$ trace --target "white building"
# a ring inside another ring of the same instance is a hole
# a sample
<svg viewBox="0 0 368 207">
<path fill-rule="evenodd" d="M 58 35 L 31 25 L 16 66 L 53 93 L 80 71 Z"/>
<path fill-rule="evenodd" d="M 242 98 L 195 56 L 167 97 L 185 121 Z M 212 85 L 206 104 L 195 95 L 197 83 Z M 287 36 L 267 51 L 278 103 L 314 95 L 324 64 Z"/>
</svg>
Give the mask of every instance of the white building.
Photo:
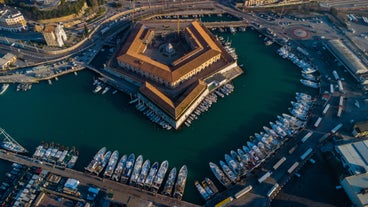
<svg viewBox="0 0 368 207">
<path fill-rule="evenodd" d="M 65 32 L 63 29 L 63 25 L 59 23 L 60 24 L 54 25 L 49 25 L 45 26 L 43 33 L 43 35 L 48 46 L 57 46 L 61 47 L 64 46 L 64 41 L 68 40 Z"/>
<path fill-rule="evenodd" d="M 3 7 L 0 11 L 0 30 L 4 30 L 12 32 L 18 32 L 27 29 L 27 26 L 26 21 L 23 16 L 22 13 L 14 8 L 8 7 Z"/>
</svg>

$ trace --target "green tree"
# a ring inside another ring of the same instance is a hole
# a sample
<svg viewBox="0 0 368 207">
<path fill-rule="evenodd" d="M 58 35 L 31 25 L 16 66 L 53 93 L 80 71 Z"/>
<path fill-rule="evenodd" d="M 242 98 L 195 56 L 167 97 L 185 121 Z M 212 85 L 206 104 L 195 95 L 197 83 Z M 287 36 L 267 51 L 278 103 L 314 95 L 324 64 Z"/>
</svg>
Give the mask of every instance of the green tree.
<svg viewBox="0 0 368 207">
<path fill-rule="evenodd" d="M 86 24 L 84 24 L 84 34 L 86 37 L 89 33 L 89 32 L 88 28 Z"/>
</svg>

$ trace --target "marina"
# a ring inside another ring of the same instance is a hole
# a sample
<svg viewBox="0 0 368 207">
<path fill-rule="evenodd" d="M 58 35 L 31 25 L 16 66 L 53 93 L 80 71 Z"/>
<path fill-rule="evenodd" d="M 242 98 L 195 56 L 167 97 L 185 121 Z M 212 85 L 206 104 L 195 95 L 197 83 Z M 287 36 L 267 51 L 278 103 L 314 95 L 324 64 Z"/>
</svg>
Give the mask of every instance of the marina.
<svg viewBox="0 0 368 207">
<path fill-rule="evenodd" d="M 172 154 L 176 153 L 175 160 L 170 162 L 171 166 L 182 166 L 182 160 L 187 160 L 187 148 L 181 148 L 191 143 L 201 143 L 195 146 L 206 148 L 217 143 L 205 143 L 198 136 L 202 136 L 213 128 L 213 121 L 224 126 L 215 130 L 210 135 L 215 141 L 226 137 L 227 131 L 247 123 L 244 129 L 260 128 L 267 123 L 269 119 L 275 116 L 275 109 L 265 112 L 269 115 L 257 116 L 257 109 L 250 107 L 243 107 L 252 99 L 258 107 L 267 108 L 277 105 L 279 113 L 287 113 L 287 108 L 281 106 L 288 103 L 296 90 L 293 85 L 297 83 L 298 79 L 293 82 L 278 82 L 282 78 L 290 76 L 294 78 L 300 75 L 293 70 L 282 65 L 278 68 L 277 63 L 279 59 L 270 49 L 272 45 L 266 51 L 262 51 L 262 55 L 268 55 L 271 60 L 258 62 L 256 55 L 248 52 L 247 56 L 259 64 L 266 63 L 271 65 L 259 65 L 260 68 L 274 67 L 276 73 L 272 74 L 273 71 L 268 71 L 272 79 L 263 76 L 265 71 L 258 69 L 251 73 L 231 83 L 237 88 L 231 96 L 220 100 L 208 110 L 217 109 L 212 113 L 203 113 L 192 125 L 188 132 L 185 127 L 180 133 L 174 134 L 169 133 L 167 138 L 162 138 L 162 132 L 140 117 L 136 117 L 136 110 L 129 105 L 130 97 L 122 95 L 110 96 L 109 92 L 105 94 L 103 99 L 99 96 L 93 96 L 91 84 L 94 75 L 87 71 L 82 71 L 76 76 L 66 76 L 53 83 L 52 88 L 46 84 L 34 85 L 28 95 L 35 96 L 44 93 L 50 94 L 48 104 L 57 106 L 59 102 L 65 104 L 62 111 L 49 112 L 50 116 L 47 120 L 52 120 L 52 140 L 44 140 L 48 142 L 62 142 L 70 146 L 75 145 L 79 150 L 81 145 L 88 147 L 85 154 L 80 156 L 75 166 L 82 171 L 99 148 L 100 137 L 105 137 L 106 143 L 114 143 L 114 146 L 120 145 L 119 152 L 128 152 L 133 148 L 140 152 L 154 152 L 154 156 L 150 155 L 150 160 L 164 160 Z M 5 108 L 18 108 L 20 113 L 25 115 L 28 121 L 37 115 L 28 112 L 39 113 L 48 107 L 36 105 L 37 100 L 32 101 L 24 95 L 18 93 L 14 100 L 12 95 L 12 104 L 26 102 L 34 106 L 31 111 L 27 106 L 7 105 L 7 97 L 14 93 L 10 86 L 2 103 Z M 196 202 L 202 201 L 193 184 L 195 178 L 209 176 L 217 184 L 217 179 L 204 169 L 188 174 L 189 184 L 186 188 L 183 200 Z M 264 47 L 262 40 L 255 35 L 247 33 L 238 33 L 233 36 L 236 40 L 232 40 L 232 46 L 240 45 L 239 40 L 244 41 L 250 35 L 249 43 L 245 43 L 251 48 L 256 43 Z M 264 88 L 265 82 L 274 84 L 288 90 L 288 93 L 281 95 L 286 101 L 274 100 L 268 96 L 257 97 L 254 92 L 264 94 L 279 94 L 276 86 Z M 132 140 L 116 141 L 120 139 L 122 126 L 124 130 L 124 136 L 140 136 L 147 144 L 136 146 Z M 233 149 L 240 148 L 234 143 L 241 143 L 245 136 L 250 136 L 249 130 L 240 130 L 234 136 Z M 145 147 L 147 145 L 156 146 L 158 142 L 152 143 L 151 140 L 170 143 L 170 147 L 163 151 Z M 75 117 L 77 122 L 82 124 L 77 127 L 65 122 L 59 122 L 58 119 L 64 120 L 65 116 L 74 117 L 77 110 L 79 116 Z M 111 136 L 103 135 L 99 130 L 105 131 L 97 120 L 106 120 Z M 70 99 L 76 100 L 75 104 L 68 103 L 63 99 L 59 99 L 56 95 L 64 92 L 70 95 Z M 23 134 L 19 132 L 18 136 L 32 137 L 36 140 L 44 136 L 41 132 Z M 232 119 L 231 124 L 228 119 L 215 117 L 224 117 L 229 113 L 244 114 L 244 116 Z M 66 128 L 74 133 L 67 137 L 63 136 Z M 216 149 L 228 153 L 231 149 L 225 149 L 221 146 L 217 146 Z M 16 125 L 10 118 L 3 126 Z M 237 48 L 238 55 L 244 57 L 244 50 Z M 9 117 L 11 111 L 1 111 L 4 116 Z M 253 87 L 241 87 L 245 81 Z M 79 137 L 88 137 L 91 141 L 85 142 Z M 250 122 L 250 117 L 258 117 L 256 122 Z M 24 126 L 24 132 L 33 130 L 28 126 Z M 127 103 L 119 106 L 110 103 L 114 102 Z M 211 160 L 210 156 L 206 155 L 202 160 Z M 51 124 L 43 122 L 39 125 L 49 126 Z M 188 135 L 194 129 L 196 136 Z M 207 166 L 208 162 L 200 162 L 202 166 Z M 196 154 L 188 158 L 195 160 Z M 262 79 L 254 79 L 258 74 Z M 37 146 L 41 140 L 32 144 Z M 130 120 L 124 122 L 123 127 L 121 120 Z M 189 170 L 194 167 L 188 164 Z M 176 139 L 176 143 L 168 142 Z M 50 130 L 43 133 L 51 134 Z M 103 117 L 109 116 L 108 121 Z M 248 94 L 246 98 L 241 94 Z M 133 130 L 139 126 L 140 130 Z M 53 132 L 59 136 L 54 137 Z M 84 104 L 88 102 L 94 104 Z"/>
</svg>

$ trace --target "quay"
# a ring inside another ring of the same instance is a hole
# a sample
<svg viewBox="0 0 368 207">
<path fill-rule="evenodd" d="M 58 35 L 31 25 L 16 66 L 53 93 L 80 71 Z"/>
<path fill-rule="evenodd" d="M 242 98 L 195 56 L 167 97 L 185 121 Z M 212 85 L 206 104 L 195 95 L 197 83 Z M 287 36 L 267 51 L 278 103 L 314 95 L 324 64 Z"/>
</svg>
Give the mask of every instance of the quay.
<svg viewBox="0 0 368 207">
<path fill-rule="evenodd" d="M 108 199 L 116 203 L 128 204 L 129 200 L 134 199 L 139 203 L 152 202 L 156 205 L 161 206 L 174 206 L 193 207 L 197 207 L 199 206 L 191 203 L 166 196 L 158 194 L 154 194 L 151 192 L 143 191 L 137 188 L 117 182 L 108 179 L 104 179 L 96 176 L 85 173 L 67 168 L 63 169 L 56 168 L 55 166 L 43 164 L 34 161 L 32 158 L 25 156 L 8 152 L 4 150 L 0 150 L 0 159 L 19 164 L 31 167 L 39 167 L 44 170 L 46 170 L 50 173 L 64 177 L 76 179 L 77 180 L 84 184 L 94 186 L 100 188 L 100 190 L 113 195 L 112 197 Z"/>
</svg>

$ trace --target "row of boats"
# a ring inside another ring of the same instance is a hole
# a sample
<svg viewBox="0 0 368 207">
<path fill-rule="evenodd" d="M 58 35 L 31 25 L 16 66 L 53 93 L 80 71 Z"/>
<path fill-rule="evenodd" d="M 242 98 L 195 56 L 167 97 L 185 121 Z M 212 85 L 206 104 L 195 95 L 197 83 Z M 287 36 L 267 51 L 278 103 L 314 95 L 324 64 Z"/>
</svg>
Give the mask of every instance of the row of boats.
<svg viewBox="0 0 368 207">
<path fill-rule="evenodd" d="M 95 87 L 96 88 L 92 91 L 95 93 L 99 93 L 102 90 L 101 94 L 105 94 L 110 90 L 110 86 L 106 85 L 98 80 L 99 79 L 95 79 L 93 83 L 93 84 Z M 111 93 L 113 94 L 117 93 L 117 90 L 115 90 Z"/>
<path fill-rule="evenodd" d="M 319 78 L 318 76 L 314 76 L 313 73 L 317 72 L 317 69 L 310 64 L 301 59 L 299 59 L 296 55 L 289 51 L 287 47 L 284 46 L 278 49 L 278 54 L 284 58 L 286 58 L 293 62 L 295 64 L 302 69 L 302 77 L 305 79 L 300 79 L 300 82 L 304 85 L 316 89 L 320 87 Z"/>
<path fill-rule="evenodd" d="M 53 145 L 55 144 L 44 144 L 37 146 L 35 151 L 32 157 L 40 161 L 46 162 L 57 165 L 62 167 L 73 168 L 78 158 L 78 152 L 73 146 L 70 150 L 68 147 Z"/>
<path fill-rule="evenodd" d="M 193 112 L 194 113 L 190 114 L 184 123 L 188 128 L 194 120 L 197 119 L 200 114 L 208 110 L 212 105 L 212 104 L 217 102 L 217 96 L 219 96 L 224 99 L 225 95 L 228 95 L 234 91 L 234 87 L 232 84 L 228 83 L 223 86 L 217 89 L 212 93 L 208 94 L 204 99 L 197 107 Z"/>
<path fill-rule="evenodd" d="M 210 178 L 208 178 L 206 177 L 200 184 L 200 182 L 196 180 L 194 184 L 204 200 L 208 200 L 209 199 L 219 192 L 218 188 L 215 185 Z"/>
<path fill-rule="evenodd" d="M 151 108 L 144 104 L 144 102 L 138 102 L 135 107 L 136 107 L 137 110 L 141 112 L 146 116 L 153 122 L 158 124 L 163 128 L 168 130 L 172 129 L 172 126 L 165 121 L 162 117 L 155 112 L 155 110 L 151 109 Z"/>
<path fill-rule="evenodd" d="M 21 83 L 17 85 L 16 91 L 21 91 L 19 90 L 25 91 L 30 90 L 32 88 L 32 84 L 30 83 Z"/>
<path fill-rule="evenodd" d="M 99 175 L 104 171 L 102 175 L 104 178 L 108 178 L 115 181 L 137 187 L 143 190 L 151 191 L 155 193 L 159 192 L 164 195 L 171 196 L 181 200 L 183 196 L 188 172 L 186 164 L 180 168 L 178 174 L 176 167 L 172 168 L 161 191 L 161 187 L 168 169 L 169 162 L 166 160 L 161 163 L 155 162 L 151 165 L 150 159 L 144 160 L 142 155 L 140 155 L 136 158 L 134 152 L 128 156 L 125 153 L 119 160 L 119 152 L 115 150 L 114 152 L 108 151 L 106 153 L 106 147 L 104 147 L 99 150 L 86 168 L 85 168 L 87 172 Z"/>
<path fill-rule="evenodd" d="M 231 47 L 231 42 L 229 41 L 222 41 L 223 46 L 226 52 L 230 55 L 231 55 L 234 60 L 237 60 L 238 58 L 237 54 L 235 50 L 235 48 Z"/>
<path fill-rule="evenodd" d="M 296 93 L 296 102 L 292 102 L 292 115 L 284 113 L 280 116 L 279 114 L 276 121 L 270 123 L 270 127 L 264 126 L 262 131 L 251 136 L 244 146 L 235 150 L 231 150 L 229 154 L 225 154 L 224 157 L 225 161 L 220 160 L 219 166 L 212 162 L 209 163 L 210 169 L 221 184 L 228 188 L 228 187 L 237 182 L 244 176 L 262 163 L 286 140 L 288 136 L 292 136 L 300 130 L 305 127 L 306 123 L 307 113 L 314 101 L 310 95 L 303 93 Z M 202 190 L 198 189 L 203 198 L 207 197 Z"/>
</svg>

